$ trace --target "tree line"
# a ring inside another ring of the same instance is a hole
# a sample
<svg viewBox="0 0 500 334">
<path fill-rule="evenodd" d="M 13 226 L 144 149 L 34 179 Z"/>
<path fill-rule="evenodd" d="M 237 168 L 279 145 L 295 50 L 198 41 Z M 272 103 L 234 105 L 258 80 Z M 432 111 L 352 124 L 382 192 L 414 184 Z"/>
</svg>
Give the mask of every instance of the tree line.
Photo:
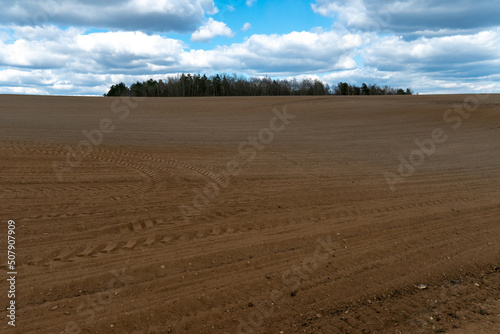
<svg viewBox="0 0 500 334">
<path fill-rule="evenodd" d="M 405 90 L 401 88 L 393 88 L 388 86 L 380 87 L 376 84 L 372 84 L 368 85 L 364 83 L 360 86 L 353 85 L 346 83 L 340 82 L 334 89 L 334 94 L 337 95 L 413 95 L 413 91 L 409 88 Z"/>
<path fill-rule="evenodd" d="M 217 74 L 209 77 L 205 75 L 195 74 L 184 74 L 176 76 L 169 77 L 164 80 L 158 80 L 150 79 L 146 81 L 134 83 L 129 87 L 123 82 L 111 86 L 109 90 L 104 96 L 126 96 L 149 97 L 190 97 L 213 96 L 266 96 L 299 95 L 377 95 L 400 94 L 412 94 L 411 90 L 394 89 L 386 86 L 382 88 L 375 85 L 368 85 L 364 84 L 360 87 L 355 86 L 344 83 L 340 83 L 333 89 L 328 85 L 319 80 L 305 79 L 301 80 L 293 79 L 272 79 L 268 77 L 261 78 L 255 77 L 249 78 L 235 74 Z"/>
</svg>

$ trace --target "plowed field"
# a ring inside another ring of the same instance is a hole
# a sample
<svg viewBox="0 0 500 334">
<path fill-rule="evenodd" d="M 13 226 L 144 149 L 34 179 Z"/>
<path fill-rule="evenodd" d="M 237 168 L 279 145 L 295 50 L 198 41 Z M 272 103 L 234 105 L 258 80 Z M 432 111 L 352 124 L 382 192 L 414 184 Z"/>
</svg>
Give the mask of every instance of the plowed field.
<svg viewBox="0 0 500 334">
<path fill-rule="evenodd" d="M 65 97 L 0 96 L 0 217 L 2 221 L 0 249 L 2 306 L 8 307 L 7 221 L 16 221 L 16 327 L 8 325 L 7 311 L 2 312 L 1 333 L 487 333 L 500 333 L 500 95 L 450 96 L 375 97 L 324 97 L 136 99 Z"/>
</svg>

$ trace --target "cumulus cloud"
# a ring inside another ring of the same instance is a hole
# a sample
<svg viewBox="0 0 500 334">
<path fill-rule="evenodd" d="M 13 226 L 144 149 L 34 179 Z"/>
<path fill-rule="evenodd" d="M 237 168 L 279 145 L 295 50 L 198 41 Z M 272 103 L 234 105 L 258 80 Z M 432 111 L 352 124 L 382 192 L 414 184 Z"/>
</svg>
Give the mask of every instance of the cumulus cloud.
<svg viewBox="0 0 500 334">
<path fill-rule="evenodd" d="M 464 35 L 446 36 L 431 38 L 420 38 L 416 40 L 406 41 L 400 37 L 391 36 L 375 38 L 370 45 L 363 49 L 363 57 L 365 65 L 371 66 L 383 71 L 404 71 L 409 69 L 419 72 L 433 72 L 437 75 L 449 77 L 472 77 L 483 76 L 500 71 L 500 50 L 498 46 L 500 42 L 500 28 L 471 35 Z"/>
<path fill-rule="evenodd" d="M 359 57 L 362 61 L 363 65 L 351 70 L 331 72 L 323 79 L 332 84 L 339 81 L 358 82 L 372 82 L 394 86 L 411 87 L 423 93 L 446 93 L 491 91 L 500 87 L 497 74 L 500 69 L 500 54 L 497 47 L 500 35 L 498 20 L 500 13 L 500 7 L 498 3 L 486 0 L 469 1 L 431 0 L 375 0 L 371 1 L 365 0 L 342 1 L 338 0 L 317 0 L 311 5 L 313 11 L 323 16 L 335 18 L 336 26 L 351 31 L 362 31 L 366 43 L 360 49 Z"/>
<path fill-rule="evenodd" d="M 181 41 L 165 38 L 158 35 L 149 35 L 139 32 L 111 32 L 86 34 L 82 31 L 74 28 L 63 30 L 53 26 L 43 28 L 21 27 L 14 29 L 14 35 L 18 38 L 12 44 L 0 42 L 0 47 L 7 52 L 0 53 L 0 66 L 7 66 L 23 68 L 51 69 L 70 67 L 76 72 L 101 71 L 112 71 L 116 68 L 137 68 L 138 71 L 150 62 L 160 64 L 173 63 L 178 55 L 183 49 L 184 45 Z"/>
<path fill-rule="evenodd" d="M 241 30 L 244 31 L 249 31 L 247 30 L 252 29 L 252 25 L 248 22 L 246 22 L 243 26 Z"/>
<path fill-rule="evenodd" d="M 500 89 L 499 79 L 500 67 L 500 50 L 496 47 L 500 41 L 500 28 L 469 35 L 442 36 L 430 38 L 423 37 L 411 41 L 407 41 L 400 37 L 392 36 L 372 36 L 369 43 L 362 48 L 360 54 L 365 64 L 352 70 L 340 71 L 327 74 L 321 79 L 334 85 L 340 81 L 361 84 L 362 82 L 401 87 L 410 87 L 421 93 L 493 92 Z"/>
<path fill-rule="evenodd" d="M 441 77 L 432 73 L 412 71 L 411 69 L 397 72 L 387 71 L 381 71 L 372 67 L 365 66 L 352 70 L 342 71 L 330 73 L 321 77 L 321 80 L 328 83 L 333 86 L 340 82 L 348 82 L 358 84 L 365 83 L 370 84 L 375 83 L 381 86 L 388 85 L 393 87 L 410 88 L 421 94 L 447 94 L 470 93 L 491 93 L 500 90 L 500 85 L 497 78 L 490 77 L 464 78 L 459 81 L 454 78 Z"/>
<path fill-rule="evenodd" d="M 350 26 L 357 26 L 365 24 L 367 21 L 367 9 L 364 4 L 363 0 L 343 1 L 338 1 L 318 0 L 317 3 L 311 5 L 313 10 L 314 11 L 324 16 L 329 16 L 334 17 L 338 16 L 341 21 L 346 23 Z"/>
<path fill-rule="evenodd" d="M 73 37 L 82 32 L 77 29 L 72 28 L 64 31 L 55 27 L 50 27 L 42 28 L 38 27 L 34 28 L 30 27 L 16 27 L 12 33 L 15 39 L 12 43 L 8 43 L 0 42 L 0 49 L 3 50 L 0 54 L 0 66 L 14 66 L 24 68 L 58 68 L 66 66 L 71 59 L 71 53 L 67 46 L 72 44 Z"/>
<path fill-rule="evenodd" d="M 103 58 L 109 57 L 110 58 L 114 57 L 118 58 L 117 65 L 123 64 L 127 64 L 123 58 L 129 58 L 132 60 L 139 60 L 144 61 L 156 59 L 162 59 L 162 62 L 171 62 L 175 61 L 176 57 L 183 49 L 184 45 L 181 41 L 162 37 L 158 35 L 147 35 L 141 32 L 108 32 L 104 33 L 94 33 L 86 35 L 78 35 L 75 39 L 75 48 L 89 54 L 99 55 Z"/>
<path fill-rule="evenodd" d="M 71 1 L 53 0 L 46 1 L 26 0 L 10 1 L 0 0 L 0 5 L 3 9 L 0 13 L 0 21 L 4 24 L 31 26 L 40 26 L 53 24 L 63 26 L 91 26 L 97 28 L 104 28 L 124 30 L 140 30 L 152 32 L 165 32 L 174 31 L 183 32 L 195 30 L 197 25 L 202 22 L 207 14 L 211 15 L 216 13 L 217 9 L 213 0 L 134 0 L 124 1 L 112 0 L 108 1 L 86 0 L 75 0 Z"/>
<path fill-rule="evenodd" d="M 398 33 L 412 33 L 416 31 L 435 31 L 443 29 L 461 30 L 467 30 L 497 26 L 500 13 L 500 6 L 498 2 L 487 0 L 478 0 L 474 1 L 462 0 L 409 0 L 405 1 L 397 0 L 355 0 L 351 1 L 335 0 L 317 0 L 312 5 L 312 9 L 317 13 L 324 16 L 336 17 L 346 26 L 367 31 L 390 31 Z"/>
<path fill-rule="evenodd" d="M 235 33 L 224 23 L 205 16 L 217 11 L 212 1 L 149 0 L 111 1 L 102 4 L 96 0 L 62 2 L 55 0 L 37 2 L 36 8 L 48 7 L 61 3 L 60 7 L 47 17 L 59 25 L 31 23 L 35 9 L 23 6 L 35 1 L 22 0 L 3 4 L 11 16 L 0 31 L 0 93 L 11 93 L 101 95 L 112 85 L 121 81 L 130 84 L 138 80 L 161 79 L 173 73 L 192 72 L 196 73 L 227 72 L 286 77 L 299 75 L 316 76 L 332 85 L 341 81 L 358 83 L 362 82 L 413 88 L 422 93 L 468 92 L 500 90 L 500 70 L 500 27 L 484 28 L 493 24 L 490 16 L 497 10 L 482 0 L 477 0 L 477 6 L 490 12 L 478 14 L 468 3 L 443 1 L 441 6 L 435 1 L 376 1 L 356 0 L 349 2 L 317 0 L 312 9 L 320 15 L 338 17 L 344 29 L 299 31 L 282 34 L 254 34 L 240 42 L 205 50 L 192 48 L 181 40 L 169 38 L 155 31 L 189 29 L 192 41 L 208 41 L 218 36 L 232 37 Z M 61 13 L 69 13 L 82 24 L 101 22 L 104 27 L 116 26 L 119 30 L 90 33 L 80 26 L 63 28 Z M 465 16 L 467 10 L 480 19 L 457 23 L 451 21 Z M 121 18 L 118 13 L 124 9 L 136 11 Z M 94 8 L 94 12 L 84 18 L 83 9 Z M 182 24 L 165 19 L 175 14 Z M 251 29 L 250 23 L 244 23 L 242 31 Z M 106 18 L 100 14 L 112 12 L 114 17 Z M 143 32 L 132 30 L 134 26 L 145 28 Z M 21 17 L 29 18 L 28 23 L 22 23 Z M 6 17 L 5 10 L 0 15 L 0 19 Z M 383 30 L 388 30 L 389 34 L 379 34 Z M 44 21 L 43 14 L 37 21 Z"/>
<path fill-rule="evenodd" d="M 17 40 L 13 43 L 0 42 L 0 48 L 7 51 L 0 53 L 0 67 L 7 68 L 0 73 L 0 86 L 12 88 L 1 88 L 0 92 L 12 92 L 13 87 L 17 87 L 16 92 L 24 86 L 29 93 L 36 88 L 52 94 L 103 94 L 113 84 L 122 81 L 129 83 L 150 78 L 163 78 L 170 73 L 223 71 L 232 72 L 242 72 L 254 75 L 290 75 L 351 69 L 357 66 L 353 58 L 363 41 L 359 35 L 330 32 L 294 32 L 282 35 L 253 35 L 243 42 L 217 47 L 212 50 L 190 49 L 182 41 L 155 34 L 149 35 L 139 32 L 103 32 L 86 34 L 82 29 L 63 29 L 53 26 L 45 27 L 17 27 L 13 32 Z"/>
<path fill-rule="evenodd" d="M 243 42 L 221 47 L 208 51 L 198 50 L 187 53 L 183 56 L 186 63 L 195 66 L 199 64 L 212 64 L 214 70 L 231 71 L 244 71 L 254 74 L 290 75 L 298 72 L 303 73 L 318 71 L 323 72 L 331 70 L 352 68 L 356 67 L 356 62 L 352 59 L 357 49 L 363 42 L 359 35 L 348 34 L 344 35 L 333 32 L 323 32 L 319 33 L 307 32 L 293 32 L 288 34 L 280 35 L 276 34 L 270 35 L 253 35 Z"/>
<path fill-rule="evenodd" d="M 218 36 L 233 37 L 234 35 L 232 31 L 224 22 L 220 22 L 213 19 L 214 18 L 210 18 L 207 22 L 192 34 L 191 40 L 195 42 L 206 42 Z"/>
</svg>

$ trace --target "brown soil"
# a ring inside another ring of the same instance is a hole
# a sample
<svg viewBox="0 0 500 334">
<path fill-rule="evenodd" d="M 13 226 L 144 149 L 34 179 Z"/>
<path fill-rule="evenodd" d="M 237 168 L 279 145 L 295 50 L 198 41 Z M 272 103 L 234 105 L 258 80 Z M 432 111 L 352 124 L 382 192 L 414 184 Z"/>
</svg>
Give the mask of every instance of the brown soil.
<svg viewBox="0 0 500 334">
<path fill-rule="evenodd" d="M 15 329 L 7 325 L 6 311 L 1 313 L 1 333 L 473 333 L 500 333 L 500 95 L 478 96 L 217 98 L 122 100 L 103 98 L 0 96 L 0 214 L 3 226 L 0 247 L 2 303 L 7 307 L 7 220 L 16 220 L 17 283 L 16 288 L 17 317 Z M 276 113 L 285 107 L 292 117 L 282 129 L 282 121 L 273 121 L 275 132 L 268 130 Z M 236 156 L 240 171 L 227 180 L 221 173 Z M 416 163 L 412 174 L 404 165 L 398 173 L 401 157 Z M 97 146 L 84 143 L 84 130 L 90 131 Z M 260 134 L 255 148 L 243 142 Z M 395 183 L 393 192 L 385 178 L 388 171 Z M 187 219 L 178 207 L 196 211 Z M 427 144 L 420 154 L 415 139 Z M 81 152 L 68 156 L 69 150 L 76 150 L 80 142 Z M 99 126 L 110 131 L 98 133 Z"/>
</svg>

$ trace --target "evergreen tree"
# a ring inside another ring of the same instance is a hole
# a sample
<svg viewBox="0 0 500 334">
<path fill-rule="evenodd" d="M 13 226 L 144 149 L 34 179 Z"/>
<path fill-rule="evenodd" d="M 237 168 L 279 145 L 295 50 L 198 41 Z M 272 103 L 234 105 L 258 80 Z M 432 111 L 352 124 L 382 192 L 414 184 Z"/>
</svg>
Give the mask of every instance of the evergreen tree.
<svg viewBox="0 0 500 334">
<path fill-rule="evenodd" d="M 214 96 L 267 96 L 290 95 L 327 95 L 331 94 L 344 95 L 412 95 L 413 91 L 408 87 L 405 91 L 401 88 L 396 89 L 388 86 L 380 87 L 375 84 L 368 85 L 364 82 L 361 87 L 342 82 L 338 83 L 332 93 L 330 86 L 317 79 L 313 80 L 307 78 L 300 81 L 296 79 L 286 80 L 287 79 L 278 80 L 267 77 L 261 78 L 254 77 L 248 78 L 234 74 L 219 74 L 209 77 L 205 75 L 184 73 L 175 77 L 168 77 L 165 81 L 152 79 L 142 82 L 137 82 L 128 87 L 123 82 L 111 86 L 106 96 L 110 96 L 185 97 Z"/>
</svg>

